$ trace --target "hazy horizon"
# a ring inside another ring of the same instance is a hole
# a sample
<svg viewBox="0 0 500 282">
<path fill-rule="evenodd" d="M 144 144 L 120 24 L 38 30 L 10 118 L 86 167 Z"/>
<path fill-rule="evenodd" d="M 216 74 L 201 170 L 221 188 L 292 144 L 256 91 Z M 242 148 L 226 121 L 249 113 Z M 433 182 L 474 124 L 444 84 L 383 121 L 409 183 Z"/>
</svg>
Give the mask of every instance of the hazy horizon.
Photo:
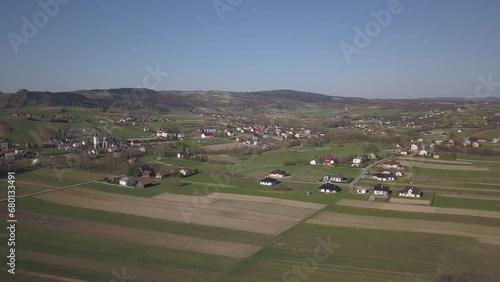
<svg viewBox="0 0 500 282">
<path fill-rule="evenodd" d="M 265 1 L 261 0 L 171 1 L 96 1 L 30 0 L 5 2 L 0 13 L 0 31 L 4 38 L 0 42 L 0 91 L 13 92 L 23 88 L 35 91 L 74 91 L 78 89 L 147 88 L 158 90 L 251 92 L 285 89 L 348 97 L 381 98 L 472 97 L 481 81 L 492 81 L 495 87 L 500 81 L 500 37 L 493 34 L 498 34 L 500 2 L 492 0 L 476 1 L 420 1 L 403 0 L 349 1 Z M 480 95 L 499 96 L 495 91 L 482 90 Z"/>
</svg>

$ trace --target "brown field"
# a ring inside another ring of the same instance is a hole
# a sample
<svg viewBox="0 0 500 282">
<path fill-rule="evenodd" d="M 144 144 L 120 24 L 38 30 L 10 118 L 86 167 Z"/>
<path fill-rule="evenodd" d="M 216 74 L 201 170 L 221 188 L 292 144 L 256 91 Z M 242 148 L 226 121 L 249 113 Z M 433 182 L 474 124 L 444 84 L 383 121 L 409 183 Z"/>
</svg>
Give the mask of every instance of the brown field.
<svg viewBox="0 0 500 282">
<path fill-rule="evenodd" d="M 428 169 L 447 170 L 469 171 L 492 171 L 488 168 L 482 167 L 478 167 L 467 165 L 461 165 L 441 164 L 437 164 L 426 162 L 414 162 L 402 161 L 401 164 L 407 166 L 411 166 L 424 168 Z"/>
<path fill-rule="evenodd" d="M 391 203 L 401 204 L 420 205 L 430 205 L 430 200 L 414 199 L 397 198 L 391 197 L 390 200 Z"/>
<path fill-rule="evenodd" d="M 369 229 L 396 231 L 415 232 L 439 234 L 477 238 L 480 242 L 491 244 L 500 245 L 500 227 L 493 227 L 480 225 L 470 224 L 416 220 L 383 217 L 367 216 L 360 216 L 329 212 L 324 212 L 317 216 L 306 221 L 306 223 L 330 226 L 334 226 L 354 228 Z"/>
<path fill-rule="evenodd" d="M 247 145 L 242 143 L 236 142 L 232 143 L 221 144 L 209 145 L 203 147 L 203 148 L 208 151 L 215 151 L 228 150 L 238 148 L 247 147 Z"/>
<path fill-rule="evenodd" d="M 18 216 L 24 224 L 37 226 L 48 229 L 64 231 L 87 235 L 94 237 L 100 237 L 115 240 L 139 244 L 143 244 L 174 249 L 239 258 L 247 257 L 260 247 L 253 245 L 220 241 L 210 240 L 161 232 L 151 231 L 97 223 L 52 216 L 42 216 L 31 213 L 18 213 Z"/>
<path fill-rule="evenodd" d="M 342 199 L 335 204 L 346 206 L 362 208 L 367 208 L 385 210 L 389 210 L 411 212 L 431 213 L 446 214 L 457 215 L 472 216 L 485 217 L 496 218 L 500 218 L 500 212 L 487 211 L 467 209 L 446 208 L 427 206 L 409 205 L 405 205 L 390 203 L 370 202 L 355 200 L 346 199 Z"/>
<path fill-rule="evenodd" d="M 62 204 L 74 206 L 122 213 L 167 220 L 234 229 L 263 234 L 274 235 L 283 231 L 296 224 L 304 218 L 324 207 L 324 205 L 294 201 L 273 199 L 262 197 L 239 195 L 235 197 L 222 194 L 216 194 L 219 199 L 230 200 L 217 204 L 218 201 L 204 202 L 203 198 L 210 198 L 211 194 L 206 197 L 198 198 L 193 197 L 190 204 L 185 197 L 173 196 L 167 193 L 166 199 L 152 198 L 141 198 L 89 190 L 81 188 L 76 188 L 36 196 L 42 199 Z M 256 208 L 252 208 L 247 202 L 261 203 L 269 203 L 266 205 L 260 205 Z M 172 196 L 174 201 L 167 198 Z"/>
<path fill-rule="evenodd" d="M 500 201 L 500 197 L 498 196 L 486 196 L 480 195 L 460 194 L 454 194 L 444 193 L 440 193 L 437 195 L 444 197 L 453 198 L 472 199 L 479 200 L 483 200 Z"/>
</svg>

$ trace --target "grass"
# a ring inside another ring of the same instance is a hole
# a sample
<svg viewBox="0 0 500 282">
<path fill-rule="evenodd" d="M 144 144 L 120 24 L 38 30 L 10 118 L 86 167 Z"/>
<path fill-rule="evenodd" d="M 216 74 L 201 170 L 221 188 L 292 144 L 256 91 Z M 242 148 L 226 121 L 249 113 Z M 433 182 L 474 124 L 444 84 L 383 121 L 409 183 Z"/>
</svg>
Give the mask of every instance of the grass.
<svg viewBox="0 0 500 282">
<path fill-rule="evenodd" d="M 75 207 L 59 204 L 43 200 L 33 197 L 29 197 L 18 200 L 19 209 L 28 212 L 91 221 L 106 224 L 122 226 L 154 231 L 171 233 L 186 236 L 196 237 L 214 240 L 220 240 L 223 235 L 224 241 L 231 242 L 251 244 L 262 244 L 269 240 L 270 236 L 254 233 L 230 229 L 169 221 L 137 216 L 91 209 Z"/>
<path fill-rule="evenodd" d="M 328 241 L 328 236 L 332 243 L 338 245 L 325 261 L 316 261 L 318 268 L 307 273 L 309 281 L 324 281 L 335 276 L 337 280 L 354 281 L 412 281 L 419 280 L 430 281 L 439 271 L 452 273 L 459 272 L 463 269 L 480 272 L 493 269 L 500 261 L 499 246 L 486 247 L 473 239 L 460 237 L 418 233 L 371 230 L 319 226 L 302 223 L 285 233 L 263 250 L 233 268 L 227 280 L 249 281 L 244 278 L 254 274 L 253 279 L 264 281 L 276 280 L 281 279 L 283 273 L 288 270 L 292 271 L 294 266 L 301 266 L 303 262 L 308 263 L 312 267 L 311 259 L 314 259 L 314 251 L 319 245 L 318 240 Z M 488 257 L 488 262 L 482 263 L 483 257 Z M 292 273 L 289 277 L 298 277 Z"/>
<path fill-rule="evenodd" d="M 19 243 L 18 250 L 52 254 L 75 258 L 90 260 L 96 262 L 103 262 L 138 268 L 154 270 L 163 270 L 167 264 L 169 268 L 173 268 L 196 271 L 217 273 L 224 272 L 232 264 L 233 259 L 220 256 L 210 255 L 170 249 L 154 246 L 134 244 L 87 236 L 58 230 L 57 231 L 27 226 L 19 226 L 17 231 L 18 237 L 16 238 Z"/>
<path fill-rule="evenodd" d="M 434 206 L 438 207 L 453 208 L 469 209 L 482 210 L 495 211 L 500 212 L 500 202 L 498 201 L 483 200 L 473 199 L 467 199 L 457 198 L 445 197 L 437 195 L 434 201 Z"/>
<path fill-rule="evenodd" d="M 404 219 L 421 220 L 447 222 L 451 222 L 492 226 L 500 226 L 500 219 L 492 218 L 468 216 L 441 214 L 433 214 L 413 212 L 394 211 L 388 210 L 369 209 L 335 205 L 328 205 L 325 210 L 339 213 L 363 216 L 369 216 L 384 217 Z"/>
</svg>

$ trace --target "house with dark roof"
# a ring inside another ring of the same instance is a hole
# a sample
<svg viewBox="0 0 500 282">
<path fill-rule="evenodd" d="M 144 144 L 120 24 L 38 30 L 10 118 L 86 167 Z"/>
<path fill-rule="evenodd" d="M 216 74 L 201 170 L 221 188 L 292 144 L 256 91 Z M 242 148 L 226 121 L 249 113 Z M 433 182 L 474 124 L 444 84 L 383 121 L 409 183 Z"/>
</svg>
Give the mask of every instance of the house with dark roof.
<svg viewBox="0 0 500 282">
<path fill-rule="evenodd" d="M 151 184 L 153 184 L 151 180 L 147 178 L 144 178 L 137 182 L 136 187 L 137 188 L 141 188 L 139 189 L 145 188 L 151 186 L 153 185 Z"/>
<path fill-rule="evenodd" d="M 373 194 L 375 195 L 384 196 L 388 195 L 390 192 L 390 188 L 381 184 L 378 184 L 374 186 Z"/>
<path fill-rule="evenodd" d="M 273 178 L 267 177 L 265 178 L 260 180 L 260 185 L 263 185 L 270 186 L 274 185 L 278 183 L 278 180 Z"/>
<path fill-rule="evenodd" d="M 270 174 L 271 177 L 276 177 L 281 178 L 289 175 L 288 174 L 286 171 L 279 169 L 276 170 L 273 170 Z"/>
<path fill-rule="evenodd" d="M 405 197 L 420 198 L 423 196 L 423 192 L 420 189 L 413 186 L 404 186 L 399 192 L 399 196 L 401 197 Z"/>
<path fill-rule="evenodd" d="M 337 193 L 341 191 L 341 188 L 338 186 L 334 184 L 330 183 L 325 183 L 319 187 L 319 191 L 325 193 L 329 194 L 330 193 Z"/>
<path fill-rule="evenodd" d="M 194 173 L 191 169 L 187 168 L 184 168 L 179 171 L 179 173 L 183 175 L 185 177 L 187 177 L 193 175 Z"/>
<path fill-rule="evenodd" d="M 378 173 L 374 175 L 373 178 L 378 180 L 381 181 L 394 181 L 396 179 L 394 175 L 391 173 L 392 174 Z"/>
</svg>

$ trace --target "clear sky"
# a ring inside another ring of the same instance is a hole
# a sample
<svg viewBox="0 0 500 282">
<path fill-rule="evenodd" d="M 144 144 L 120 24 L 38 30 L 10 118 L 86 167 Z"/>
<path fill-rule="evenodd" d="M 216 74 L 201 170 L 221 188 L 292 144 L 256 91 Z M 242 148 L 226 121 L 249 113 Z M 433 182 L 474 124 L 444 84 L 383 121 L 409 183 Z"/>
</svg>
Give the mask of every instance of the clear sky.
<svg viewBox="0 0 500 282">
<path fill-rule="evenodd" d="M 222 11 L 227 4 L 231 10 L 217 13 L 213 0 L 145 0 L 141 1 L 95 0 L 73 0 L 65 4 L 58 4 L 58 11 L 44 19 L 44 10 L 36 0 L 2 1 L 0 12 L 0 90 L 6 92 L 20 89 L 57 91 L 145 86 L 144 81 L 157 90 L 213 90 L 246 91 L 289 89 L 308 91 L 332 95 L 386 98 L 404 98 L 450 96 L 471 96 L 478 83 L 478 77 L 492 75 L 494 81 L 500 81 L 500 0 L 401 0 L 397 13 L 391 13 L 391 19 L 377 30 L 373 29 L 369 44 L 354 43 L 355 27 L 365 30 L 366 25 L 375 18 L 369 12 L 387 10 L 391 0 L 217 0 Z M 146 71 L 147 66 L 170 74 L 155 81 Z M 340 47 L 341 42 L 356 48 L 358 53 L 351 54 L 349 63 Z M 36 22 L 40 26 L 36 32 L 22 27 Z M 500 96 L 500 85 L 493 95 Z M 29 23 L 23 22 L 24 16 Z"/>
</svg>

